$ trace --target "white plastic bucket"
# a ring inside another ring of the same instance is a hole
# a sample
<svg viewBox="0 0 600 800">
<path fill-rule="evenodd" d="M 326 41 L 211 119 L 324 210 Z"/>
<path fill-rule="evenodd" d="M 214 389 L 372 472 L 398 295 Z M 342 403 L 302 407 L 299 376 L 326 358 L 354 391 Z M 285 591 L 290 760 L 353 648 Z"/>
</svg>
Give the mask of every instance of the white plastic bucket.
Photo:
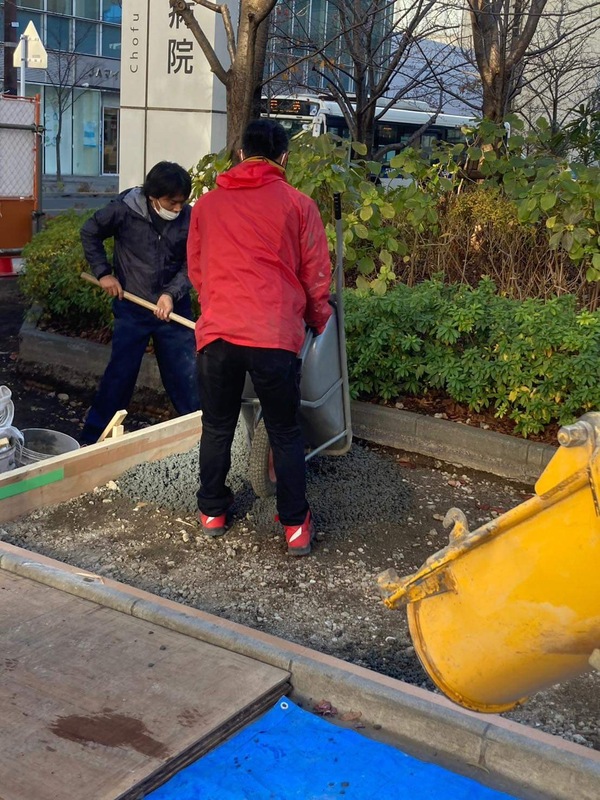
<svg viewBox="0 0 600 800">
<path fill-rule="evenodd" d="M 37 462 L 47 458 L 78 450 L 81 446 L 74 438 L 63 433 L 46 429 L 36 428 L 22 429 L 24 440 L 23 446 L 17 453 L 17 463 L 21 466 Z"/>
<path fill-rule="evenodd" d="M 12 394 L 10 389 L 4 385 L 0 385 L 0 428 L 12 425 L 14 413 L 14 405 L 11 399 Z"/>
</svg>

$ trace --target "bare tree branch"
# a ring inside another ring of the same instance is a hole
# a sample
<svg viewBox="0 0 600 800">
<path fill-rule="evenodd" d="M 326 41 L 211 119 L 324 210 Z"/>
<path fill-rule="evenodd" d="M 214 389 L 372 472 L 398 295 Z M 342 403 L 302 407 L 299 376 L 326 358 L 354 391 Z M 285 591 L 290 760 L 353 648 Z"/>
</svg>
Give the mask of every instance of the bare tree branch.
<svg viewBox="0 0 600 800">
<path fill-rule="evenodd" d="M 302 14 L 293 14 L 297 9 L 293 1 L 281 2 L 274 18 L 274 60 L 284 59 L 287 51 L 291 56 L 272 78 L 292 73 L 297 86 L 302 82 L 308 90 L 314 90 L 314 81 L 310 76 L 317 76 L 337 101 L 353 138 L 366 144 L 369 152 L 373 152 L 376 121 L 385 111 L 377 101 L 386 94 L 385 105 L 388 109 L 401 97 L 415 90 L 430 78 L 431 63 L 427 60 L 409 70 L 408 65 L 410 56 L 421 39 L 450 28 L 448 21 L 440 19 L 440 8 L 446 9 L 445 0 L 420 0 L 401 8 L 391 0 L 331 0 L 327 5 L 327 31 L 336 30 L 336 35 L 324 36 L 325 31 L 315 31 L 314 26 L 309 30 Z M 301 81 L 294 70 L 306 61 L 311 64 L 311 73 Z M 404 85 L 391 88 L 401 75 L 410 77 L 403 79 Z M 290 12 L 284 16 L 284 9 Z"/>
<path fill-rule="evenodd" d="M 242 133 L 251 118 L 259 113 L 260 97 L 267 39 L 266 25 L 277 0 L 240 0 L 237 34 L 234 29 L 228 4 L 211 2 L 211 0 L 194 0 L 195 4 L 221 15 L 231 64 L 226 70 L 186 0 L 169 0 L 170 5 L 191 31 L 208 62 L 210 69 L 226 88 L 227 120 L 227 146 L 234 159 L 239 148 Z"/>
<path fill-rule="evenodd" d="M 222 83 L 227 84 L 227 72 L 221 63 L 214 49 L 195 17 L 186 0 L 169 0 L 171 8 L 177 13 L 194 36 L 206 58 L 212 71 Z M 194 0 L 195 4 L 207 6 L 205 0 Z"/>
</svg>

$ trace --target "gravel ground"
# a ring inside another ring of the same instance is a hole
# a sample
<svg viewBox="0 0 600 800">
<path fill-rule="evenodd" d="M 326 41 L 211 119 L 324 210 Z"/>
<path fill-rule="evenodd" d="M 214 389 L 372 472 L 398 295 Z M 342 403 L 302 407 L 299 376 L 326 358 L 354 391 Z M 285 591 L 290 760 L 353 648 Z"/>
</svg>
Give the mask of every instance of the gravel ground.
<svg viewBox="0 0 600 800">
<path fill-rule="evenodd" d="M 416 570 L 428 556 L 448 543 L 440 520 L 450 506 L 463 508 L 472 529 L 526 499 L 531 489 L 474 473 L 450 470 L 447 465 L 359 443 L 343 458 L 317 458 L 308 463 L 309 496 L 317 524 L 318 535 L 313 554 L 307 558 L 288 558 L 280 526 L 274 522 L 274 500 L 256 499 L 246 479 L 247 456 L 242 434 L 236 436 L 230 480 L 236 495 L 234 524 L 224 537 L 209 540 L 200 533 L 195 516 L 197 451 L 134 468 L 119 479 L 74 500 L 4 525 L 3 540 L 281 637 L 426 688 L 434 689 L 415 656 L 403 612 L 384 608 L 376 586 L 376 574 L 392 565 L 402 574 Z M 506 717 L 600 750 L 600 675 L 592 673 L 538 694 Z"/>
</svg>

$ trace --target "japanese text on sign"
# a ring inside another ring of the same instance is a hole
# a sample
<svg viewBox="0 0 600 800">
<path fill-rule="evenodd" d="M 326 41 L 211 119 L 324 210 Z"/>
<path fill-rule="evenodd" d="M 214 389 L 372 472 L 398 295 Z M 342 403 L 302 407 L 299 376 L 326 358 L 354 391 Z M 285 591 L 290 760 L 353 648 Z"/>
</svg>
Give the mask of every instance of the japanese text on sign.
<svg viewBox="0 0 600 800">
<path fill-rule="evenodd" d="M 169 38 L 168 43 L 168 63 L 167 70 L 168 74 L 177 74 L 183 69 L 184 74 L 193 74 L 193 41 L 185 37 L 183 38 Z M 171 30 L 179 31 L 181 20 L 173 8 L 169 13 L 169 26 Z"/>
</svg>

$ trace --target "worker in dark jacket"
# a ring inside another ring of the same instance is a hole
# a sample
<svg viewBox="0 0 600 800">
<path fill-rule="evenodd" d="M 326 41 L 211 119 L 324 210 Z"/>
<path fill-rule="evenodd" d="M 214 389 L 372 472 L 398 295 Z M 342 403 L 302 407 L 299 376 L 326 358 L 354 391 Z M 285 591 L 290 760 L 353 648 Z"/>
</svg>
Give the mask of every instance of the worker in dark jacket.
<svg viewBox="0 0 600 800">
<path fill-rule="evenodd" d="M 191 319 L 190 283 L 187 274 L 186 248 L 191 208 L 186 204 L 191 191 L 190 176 L 182 166 L 169 162 L 160 162 L 150 170 L 143 186 L 128 190 L 92 216 L 82 227 L 81 235 L 85 256 L 102 288 L 113 298 L 114 327 L 110 360 L 84 424 L 80 439 L 82 444 L 90 444 L 96 441 L 117 410 L 126 409 L 132 396 L 144 353 L 151 339 L 165 390 L 177 412 L 182 415 L 198 410 L 199 405 L 195 366 L 195 344 L 193 331 L 169 320 L 171 311 Z M 157 310 L 153 312 L 122 299 L 125 290 L 157 305 Z M 107 259 L 103 241 L 114 236 L 114 255 L 112 268 Z"/>
</svg>

